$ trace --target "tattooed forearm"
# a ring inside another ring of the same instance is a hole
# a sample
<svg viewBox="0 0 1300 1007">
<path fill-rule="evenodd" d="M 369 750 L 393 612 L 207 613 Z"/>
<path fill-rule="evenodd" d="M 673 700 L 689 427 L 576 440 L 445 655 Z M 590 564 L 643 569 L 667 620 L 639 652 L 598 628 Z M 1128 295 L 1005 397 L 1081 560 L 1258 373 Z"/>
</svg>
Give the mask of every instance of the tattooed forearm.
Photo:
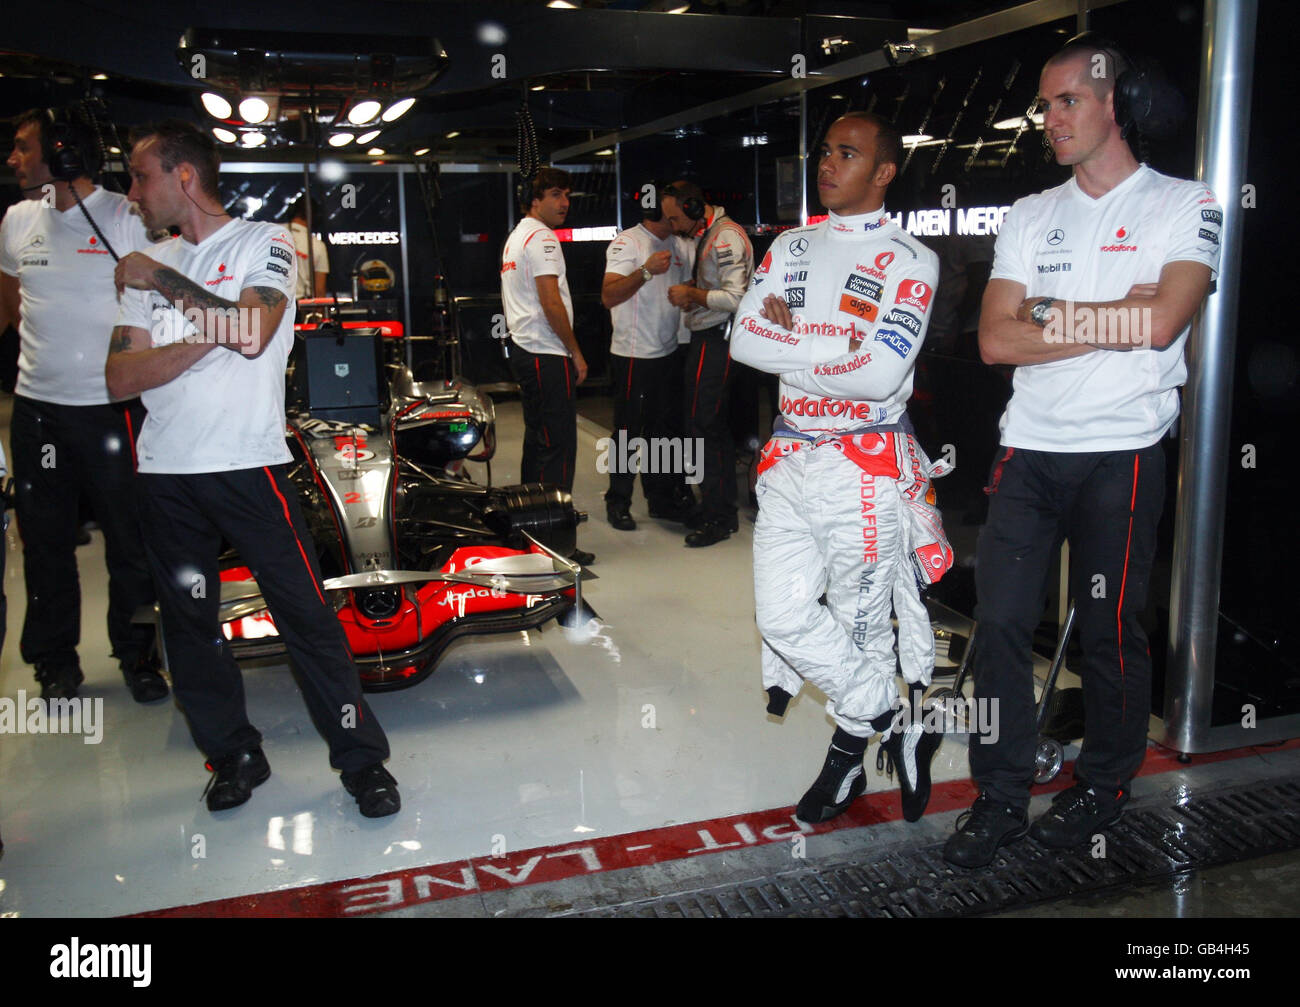
<svg viewBox="0 0 1300 1007">
<path fill-rule="evenodd" d="M 252 287 L 252 289 L 262 303 L 269 309 L 273 310 L 285 302 L 286 298 L 284 294 L 279 290 L 273 287 Z"/>
<path fill-rule="evenodd" d="M 194 308 L 205 311 L 215 309 L 224 310 L 236 307 L 236 302 L 217 297 L 170 267 L 160 267 L 153 275 L 154 289 L 182 310 Z"/>
<path fill-rule="evenodd" d="M 115 326 L 110 338 L 109 353 L 112 354 L 124 352 L 130 348 L 131 340 L 124 326 Z"/>
</svg>

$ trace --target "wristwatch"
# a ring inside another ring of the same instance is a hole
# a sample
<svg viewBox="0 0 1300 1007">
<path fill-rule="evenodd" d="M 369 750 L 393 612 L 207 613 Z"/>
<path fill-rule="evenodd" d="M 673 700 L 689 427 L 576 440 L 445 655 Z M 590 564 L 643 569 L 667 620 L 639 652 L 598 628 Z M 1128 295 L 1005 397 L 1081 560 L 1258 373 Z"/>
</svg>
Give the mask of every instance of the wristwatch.
<svg viewBox="0 0 1300 1007">
<path fill-rule="evenodd" d="M 653 274 L 643 265 L 640 270 L 643 282 L 647 283 L 651 281 Z"/>
<path fill-rule="evenodd" d="M 1032 322 L 1040 327 L 1044 327 L 1048 324 L 1049 318 L 1049 309 L 1055 302 L 1055 298 L 1048 297 L 1038 302 L 1031 309 L 1030 315 Z"/>
</svg>

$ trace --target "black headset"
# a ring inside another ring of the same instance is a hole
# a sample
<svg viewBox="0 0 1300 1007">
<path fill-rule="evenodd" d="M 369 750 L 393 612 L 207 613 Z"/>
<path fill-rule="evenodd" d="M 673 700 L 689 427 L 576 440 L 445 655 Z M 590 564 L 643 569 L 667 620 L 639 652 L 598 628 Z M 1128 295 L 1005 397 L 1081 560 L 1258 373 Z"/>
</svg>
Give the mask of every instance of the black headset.
<svg viewBox="0 0 1300 1007">
<path fill-rule="evenodd" d="M 1181 94 L 1153 63 L 1147 60 L 1134 60 L 1111 39 L 1097 32 L 1087 31 L 1073 37 L 1061 48 L 1088 46 L 1103 52 L 1112 60 L 1112 68 L 1117 63 L 1124 65 L 1123 72 L 1118 72 L 1114 84 L 1113 104 L 1116 122 L 1124 139 L 1135 129 L 1140 136 L 1161 139 L 1174 135 L 1185 119 L 1186 103 Z"/>
<path fill-rule="evenodd" d="M 678 201 L 686 217 L 692 221 L 698 221 L 704 218 L 706 205 L 703 199 L 685 196 L 672 185 L 664 185 L 660 182 L 652 182 L 655 198 L 654 202 L 653 215 L 647 214 L 646 219 L 657 221 L 662 219 L 662 202 L 665 197 L 671 197 Z"/>
<path fill-rule="evenodd" d="M 42 157 L 51 175 L 55 180 L 69 182 L 84 176 L 93 178 L 99 171 L 101 164 L 99 146 L 90 128 L 65 109 L 47 109 L 41 125 L 41 139 Z"/>
</svg>

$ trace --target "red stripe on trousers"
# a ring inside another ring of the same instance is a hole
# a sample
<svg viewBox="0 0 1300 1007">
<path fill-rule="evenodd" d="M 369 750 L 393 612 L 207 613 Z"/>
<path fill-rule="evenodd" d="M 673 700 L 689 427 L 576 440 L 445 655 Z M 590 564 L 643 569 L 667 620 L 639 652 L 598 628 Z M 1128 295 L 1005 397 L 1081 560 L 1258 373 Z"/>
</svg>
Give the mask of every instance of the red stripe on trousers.
<svg viewBox="0 0 1300 1007">
<path fill-rule="evenodd" d="M 707 347 L 707 343 L 702 343 L 700 356 L 696 374 L 692 405 L 692 420 L 694 420 L 698 401 L 698 391 L 700 376 L 702 372 L 703 361 Z"/>
<path fill-rule="evenodd" d="M 124 416 L 127 428 L 131 451 L 133 471 L 138 471 L 138 460 L 136 454 L 135 438 L 129 408 L 124 410 Z"/>
<path fill-rule="evenodd" d="M 269 468 L 264 467 L 263 471 L 265 472 L 276 496 L 280 501 L 286 522 L 292 532 L 305 566 L 321 603 L 325 605 L 325 600 L 310 564 L 289 514 L 287 502 L 281 493 Z"/>
<path fill-rule="evenodd" d="M 1139 458 L 1135 453 L 1133 465 L 1133 482 L 1130 506 L 1130 515 L 1124 564 L 1116 618 L 1117 622 L 1118 652 L 1121 675 L 1121 722 L 1125 720 L 1127 695 L 1125 685 L 1125 673 L 1122 646 L 1123 647 L 1122 611 L 1132 534 L 1133 520 L 1139 471 Z"/>
</svg>

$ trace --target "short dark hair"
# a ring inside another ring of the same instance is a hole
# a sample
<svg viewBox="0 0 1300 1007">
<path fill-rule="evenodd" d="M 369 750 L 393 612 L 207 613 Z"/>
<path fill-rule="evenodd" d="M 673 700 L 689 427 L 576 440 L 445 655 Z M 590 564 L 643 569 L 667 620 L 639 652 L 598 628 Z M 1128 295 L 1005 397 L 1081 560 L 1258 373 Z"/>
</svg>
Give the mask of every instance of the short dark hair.
<svg viewBox="0 0 1300 1007">
<path fill-rule="evenodd" d="M 875 113 L 864 110 L 852 110 L 844 114 L 841 118 L 855 119 L 873 124 L 877 128 L 875 148 L 876 163 L 894 163 L 901 172 L 903 164 L 903 147 L 901 134 L 894 124 Z"/>
<path fill-rule="evenodd" d="M 533 201 L 542 199 L 549 189 L 556 188 L 567 190 L 572 189 L 572 178 L 568 172 L 551 166 L 545 166 L 540 168 L 526 188 L 526 200 L 523 208 L 526 212 L 531 209 Z"/>
<path fill-rule="evenodd" d="M 51 161 L 53 155 L 52 136 L 56 128 L 69 138 L 80 154 L 84 177 L 92 178 L 97 172 L 101 160 L 99 142 L 93 130 L 80 120 L 75 112 L 67 113 L 61 112 L 61 120 L 56 120 L 51 111 L 43 108 L 33 108 L 19 114 L 11 120 L 15 132 L 28 124 L 36 126 L 39 132 L 42 160 L 48 168 L 52 168 Z"/>
<path fill-rule="evenodd" d="M 169 119 L 139 127 L 131 132 L 132 148 L 149 139 L 156 140 L 156 152 L 164 170 L 170 173 L 182 162 L 194 166 L 202 192 L 216 199 L 220 198 L 217 178 L 220 165 L 220 153 L 214 140 L 206 133 L 190 122 L 177 119 Z"/>
<path fill-rule="evenodd" d="M 683 179 L 673 182 L 661 195 L 665 197 L 672 197 L 682 204 L 687 200 L 694 199 L 699 200 L 702 205 L 706 201 L 702 188 L 693 181 Z"/>
<path fill-rule="evenodd" d="M 1111 41 L 1092 33 L 1086 33 L 1082 36 L 1070 40 L 1047 60 L 1043 68 L 1059 65 L 1073 59 L 1085 59 L 1090 65 L 1088 76 L 1091 88 L 1099 98 L 1103 98 L 1112 91 L 1118 78 L 1129 69 L 1129 63 L 1123 52 Z M 1098 72 L 1097 56 L 1102 57 Z"/>
</svg>

